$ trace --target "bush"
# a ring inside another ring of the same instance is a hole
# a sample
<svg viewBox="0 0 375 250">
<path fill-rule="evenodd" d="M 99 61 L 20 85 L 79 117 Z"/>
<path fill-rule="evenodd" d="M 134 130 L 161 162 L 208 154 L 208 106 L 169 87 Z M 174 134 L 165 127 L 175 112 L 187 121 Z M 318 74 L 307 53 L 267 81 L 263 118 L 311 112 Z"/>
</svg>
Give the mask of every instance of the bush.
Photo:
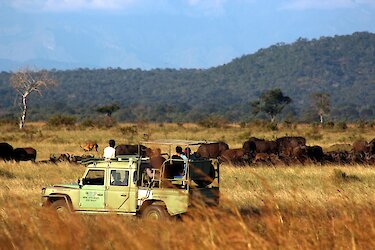
<svg viewBox="0 0 375 250">
<path fill-rule="evenodd" d="M 227 126 L 228 124 L 228 120 L 222 116 L 218 115 L 213 115 L 211 116 L 207 116 L 209 117 L 205 118 L 198 122 L 199 125 L 206 128 L 222 128 Z"/>
<path fill-rule="evenodd" d="M 330 129 L 334 128 L 335 124 L 334 122 L 330 121 L 328 122 L 323 124 L 323 127 L 326 128 L 330 128 Z"/>
<path fill-rule="evenodd" d="M 7 115 L 8 116 L 4 116 L 0 117 L 0 125 L 10 125 L 15 126 L 13 125 L 18 125 L 19 121 L 19 119 L 13 116 Z"/>
<path fill-rule="evenodd" d="M 283 127 L 289 129 L 293 128 L 293 122 L 289 120 L 285 120 L 282 125 Z"/>
<path fill-rule="evenodd" d="M 92 119 L 86 118 L 88 119 L 83 119 L 85 120 L 81 121 L 80 126 L 82 128 L 90 128 L 95 127 L 95 123 Z"/>
<path fill-rule="evenodd" d="M 339 123 L 335 124 L 335 127 L 340 130 L 346 130 L 348 128 L 346 122 L 337 122 Z"/>
<path fill-rule="evenodd" d="M 131 134 L 134 135 L 138 133 L 138 131 L 137 126 L 134 125 L 130 126 L 120 127 L 119 130 L 122 135 L 127 135 Z"/>
<path fill-rule="evenodd" d="M 268 129 L 272 131 L 277 131 L 278 129 L 278 124 L 275 122 L 271 122 L 267 124 L 267 129 Z"/>
<path fill-rule="evenodd" d="M 96 126 L 99 128 L 109 128 L 113 127 L 117 125 L 117 121 L 112 117 L 108 116 L 103 116 L 105 117 L 99 117 L 96 121 Z"/>
<path fill-rule="evenodd" d="M 357 126 L 359 129 L 363 129 L 367 127 L 366 126 L 369 124 L 365 121 L 361 120 L 357 122 Z"/>
<path fill-rule="evenodd" d="M 68 115 L 64 115 L 58 114 L 59 115 L 54 115 L 49 117 L 47 124 L 47 125 L 52 127 L 67 126 L 74 126 L 76 122 L 76 118 L 73 116 Z"/>
</svg>

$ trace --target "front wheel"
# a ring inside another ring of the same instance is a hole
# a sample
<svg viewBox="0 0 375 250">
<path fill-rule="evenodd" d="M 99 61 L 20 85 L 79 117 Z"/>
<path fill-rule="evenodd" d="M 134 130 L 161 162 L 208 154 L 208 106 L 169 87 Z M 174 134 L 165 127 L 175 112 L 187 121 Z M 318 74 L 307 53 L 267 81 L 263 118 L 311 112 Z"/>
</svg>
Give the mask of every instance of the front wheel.
<svg viewBox="0 0 375 250">
<path fill-rule="evenodd" d="M 51 208 L 55 210 L 60 218 L 66 218 L 70 212 L 68 205 L 65 200 L 60 199 L 55 201 L 51 204 Z"/>
<path fill-rule="evenodd" d="M 142 218 L 148 220 L 153 220 L 157 221 L 168 220 L 170 216 L 164 206 L 155 205 L 151 205 L 147 207 L 146 207 L 142 213 Z"/>
</svg>

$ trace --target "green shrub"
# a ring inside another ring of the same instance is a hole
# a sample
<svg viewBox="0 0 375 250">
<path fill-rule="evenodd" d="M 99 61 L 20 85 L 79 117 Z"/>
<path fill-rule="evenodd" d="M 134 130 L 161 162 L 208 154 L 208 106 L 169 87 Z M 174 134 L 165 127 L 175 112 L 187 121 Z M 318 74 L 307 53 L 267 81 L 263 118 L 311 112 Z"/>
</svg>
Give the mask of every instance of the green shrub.
<svg viewBox="0 0 375 250">
<path fill-rule="evenodd" d="M 98 117 L 95 122 L 97 127 L 100 128 L 111 128 L 116 126 L 117 124 L 117 122 L 113 117 L 109 116 L 105 116 L 103 117 Z"/>
<path fill-rule="evenodd" d="M 213 116 L 209 116 L 199 121 L 198 124 L 203 127 L 208 128 L 222 128 L 227 126 L 228 124 L 228 120 L 222 116 L 218 115 L 211 115 Z"/>
<path fill-rule="evenodd" d="M 130 126 L 120 127 L 119 130 L 122 135 L 126 135 L 133 134 L 133 135 L 138 133 L 138 129 L 137 126 L 134 125 Z"/>
<path fill-rule="evenodd" d="M 247 123 L 243 121 L 239 123 L 240 128 L 245 128 L 247 125 Z"/>
<path fill-rule="evenodd" d="M 335 127 L 340 130 L 346 130 L 348 127 L 346 123 L 347 122 L 339 122 L 335 124 Z"/>
<path fill-rule="evenodd" d="M 334 128 L 335 124 L 334 122 L 330 121 L 328 122 L 323 124 L 324 129 L 325 128 L 329 128 L 330 129 Z"/>
<path fill-rule="evenodd" d="M 268 126 L 266 126 L 268 130 L 273 131 L 277 131 L 278 129 L 278 124 L 275 122 L 271 122 L 266 125 Z"/>
<path fill-rule="evenodd" d="M 74 126 L 76 122 L 76 117 L 68 115 L 67 115 L 57 114 L 59 115 L 54 115 L 49 117 L 47 124 L 47 125 L 51 127 L 68 126 Z"/>
<path fill-rule="evenodd" d="M 356 123 L 358 124 L 356 124 L 359 129 L 363 129 L 367 127 L 366 126 L 369 124 L 365 121 L 361 120 Z"/>
<path fill-rule="evenodd" d="M 80 127 L 83 128 L 90 128 L 95 127 L 95 123 L 92 119 L 88 118 L 84 119 L 84 120 L 80 122 Z"/>
</svg>

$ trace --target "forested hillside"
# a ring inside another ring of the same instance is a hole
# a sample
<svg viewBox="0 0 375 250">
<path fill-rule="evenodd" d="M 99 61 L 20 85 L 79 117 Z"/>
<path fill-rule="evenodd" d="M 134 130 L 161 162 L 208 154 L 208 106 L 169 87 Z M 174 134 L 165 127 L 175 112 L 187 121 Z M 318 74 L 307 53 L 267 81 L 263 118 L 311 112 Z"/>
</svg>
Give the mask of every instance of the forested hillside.
<svg viewBox="0 0 375 250">
<path fill-rule="evenodd" d="M 291 44 L 278 44 L 249 55 L 242 56 L 225 65 L 207 69 L 157 69 L 146 71 L 138 69 L 81 69 L 69 70 L 65 71 L 53 70 L 49 73 L 60 82 L 58 86 L 45 91 L 41 97 L 34 94 L 30 98 L 30 119 L 47 119 L 51 114 L 61 113 L 70 114 L 82 118 L 97 115 L 95 111 L 98 106 L 117 103 L 121 108 L 112 115 L 120 120 L 181 121 L 196 121 L 211 115 L 219 115 L 231 120 L 241 121 L 252 118 L 250 102 L 258 98 L 263 91 L 279 87 L 284 94 L 292 98 L 293 102 L 285 108 L 284 113 L 277 119 L 282 119 L 286 117 L 301 120 L 316 118 L 311 116 L 310 94 L 316 92 L 325 92 L 331 95 L 331 105 L 330 120 L 341 120 L 375 119 L 375 34 L 364 32 L 344 36 L 325 37 L 315 40 L 299 39 Z M 9 85 L 10 72 L 0 72 L 0 115 L 5 116 L 16 114 L 19 110 L 15 101 L 16 93 Z"/>
</svg>

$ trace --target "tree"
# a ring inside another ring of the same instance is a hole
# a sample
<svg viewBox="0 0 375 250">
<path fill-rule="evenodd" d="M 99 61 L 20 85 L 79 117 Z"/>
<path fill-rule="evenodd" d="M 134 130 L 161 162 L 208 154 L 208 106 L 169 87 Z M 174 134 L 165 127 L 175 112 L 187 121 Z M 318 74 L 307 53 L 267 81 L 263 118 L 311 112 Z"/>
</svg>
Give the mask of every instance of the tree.
<svg viewBox="0 0 375 250">
<path fill-rule="evenodd" d="M 111 104 L 109 105 L 105 105 L 97 108 L 96 110 L 97 112 L 105 114 L 107 116 L 111 117 L 113 113 L 120 109 L 119 105 L 115 104 Z"/>
<path fill-rule="evenodd" d="M 327 115 L 330 111 L 330 99 L 329 101 L 330 96 L 328 93 L 320 92 L 315 92 L 310 95 L 310 98 L 313 106 L 315 110 L 318 114 L 320 118 L 320 122 L 323 126 L 324 120 L 324 116 Z"/>
<path fill-rule="evenodd" d="M 271 122 L 274 122 L 276 115 L 278 115 L 282 111 L 285 106 L 292 102 L 291 98 L 287 96 L 284 96 L 282 92 L 279 88 L 275 89 L 274 89 L 263 92 L 258 100 L 251 103 L 252 109 L 252 111 L 255 115 L 261 112 L 265 113 L 269 115 L 271 119 Z"/>
<path fill-rule="evenodd" d="M 27 69 L 22 69 L 12 74 L 10 78 L 10 82 L 11 86 L 15 89 L 20 96 L 20 103 L 21 115 L 19 125 L 20 129 L 23 129 L 26 119 L 28 106 L 27 105 L 28 98 L 31 93 L 35 92 L 41 95 L 43 90 L 55 85 L 58 83 L 52 78 L 51 78 L 46 70 L 37 71 L 33 71 L 26 68 Z"/>
</svg>

